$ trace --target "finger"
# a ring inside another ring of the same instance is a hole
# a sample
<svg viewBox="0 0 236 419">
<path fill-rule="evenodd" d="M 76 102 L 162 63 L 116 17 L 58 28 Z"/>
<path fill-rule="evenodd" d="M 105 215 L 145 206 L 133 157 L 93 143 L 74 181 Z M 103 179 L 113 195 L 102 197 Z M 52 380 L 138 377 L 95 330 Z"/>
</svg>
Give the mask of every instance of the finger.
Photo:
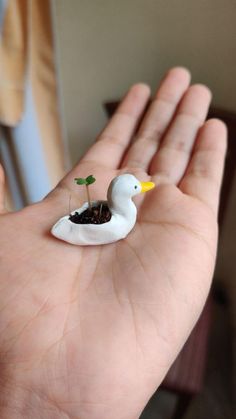
<svg viewBox="0 0 236 419">
<path fill-rule="evenodd" d="M 97 142 L 92 146 L 81 161 L 82 162 L 92 162 L 96 161 L 97 165 L 103 165 L 109 168 L 114 169 L 118 168 L 124 152 L 129 143 L 131 138 L 134 133 L 140 118 L 146 106 L 150 96 L 150 90 L 148 86 L 144 84 L 137 84 L 132 87 L 123 100 L 112 118 L 104 130 L 100 135 Z"/>
<path fill-rule="evenodd" d="M 193 154 L 185 175 L 182 180 L 179 187 L 184 193 L 195 197 L 207 204 L 215 213 L 217 213 L 219 201 L 219 196 L 223 173 L 227 139 L 227 130 L 225 125 L 222 121 L 215 119 L 207 121 L 200 130 Z"/>
<path fill-rule="evenodd" d="M 153 156 L 157 150 L 161 139 L 169 124 L 175 112 L 177 106 L 184 93 L 188 87 L 190 82 L 190 74 L 186 69 L 179 67 L 172 69 L 168 72 L 156 94 L 142 123 L 134 141 L 127 153 L 122 163 L 122 167 L 138 167 L 146 170 L 148 167 Z"/>
<path fill-rule="evenodd" d="M 6 212 L 5 203 L 5 177 L 4 170 L 1 164 L 0 165 L 0 214 L 4 213 Z"/>
<path fill-rule="evenodd" d="M 150 174 L 156 177 L 156 181 L 163 181 L 171 183 L 178 184 L 184 173 L 188 164 L 192 149 L 198 130 L 204 122 L 207 114 L 211 98 L 211 94 L 208 88 L 202 85 L 193 85 L 186 92 L 181 102 L 174 118 L 157 153 L 155 155 L 150 167 Z"/>
</svg>

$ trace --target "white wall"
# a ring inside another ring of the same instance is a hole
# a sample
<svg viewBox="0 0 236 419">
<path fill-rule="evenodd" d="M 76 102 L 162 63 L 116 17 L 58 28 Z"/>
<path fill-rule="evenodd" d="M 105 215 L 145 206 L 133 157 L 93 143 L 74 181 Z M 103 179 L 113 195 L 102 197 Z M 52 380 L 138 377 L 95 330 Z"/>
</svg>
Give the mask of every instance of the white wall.
<svg viewBox="0 0 236 419">
<path fill-rule="evenodd" d="M 57 32 L 60 52 L 59 62 L 62 79 L 62 86 L 70 150 L 74 161 L 80 156 L 104 124 L 106 119 L 101 106 L 103 101 L 121 96 L 132 83 L 139 81 L 149 82 L 153 90 L 164 73 L 172 65 L 185 65 L 192 71 L 194 81 L 200 81 L 209 85 L 214 95 L 214 103 L 236 111 L 236 2 L 231 0 L 68 0 L 54 0 Z"/>
</svg>

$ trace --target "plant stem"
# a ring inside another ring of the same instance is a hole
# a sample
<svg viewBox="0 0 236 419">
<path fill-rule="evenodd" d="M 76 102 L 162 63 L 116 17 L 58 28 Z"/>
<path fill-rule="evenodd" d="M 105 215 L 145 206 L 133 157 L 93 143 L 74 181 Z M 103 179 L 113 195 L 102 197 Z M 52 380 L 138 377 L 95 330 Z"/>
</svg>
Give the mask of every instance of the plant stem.
<svg viewBox="0 0 236 419">
<path fill-rule="evenodd" d="M 88 202 L 90 211 L 92 209 L 90 196 L 89 189 L 88 185 L 86 183 L 86 187 Z"/>
<path fill-rule="evenodd" d="M 101 202 L 100 206 L 99 217 L 99 221 L 101 219 L 102 209 L 103 205 Z"/>
<path fill-rule="evenodd" d="M 71 194 L 69 197 L 69 215 L 71 212 Z"/>
</svg>

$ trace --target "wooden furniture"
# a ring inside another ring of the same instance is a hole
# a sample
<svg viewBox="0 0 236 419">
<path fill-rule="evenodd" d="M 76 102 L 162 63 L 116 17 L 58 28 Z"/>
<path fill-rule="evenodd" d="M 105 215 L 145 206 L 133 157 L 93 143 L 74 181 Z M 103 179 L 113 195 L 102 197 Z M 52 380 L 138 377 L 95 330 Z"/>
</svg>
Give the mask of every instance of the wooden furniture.
<svg viewBox="0 0 236 419">
<path fill-rule="evenodd" d="M 212 297 L 210 294 L 203 311 L 195 327 L 179 355 L 170 369 L 163 382 L 161 388 L 175 393 L 178 397 L 176 407 L 173 413 L 172 419 L 179 419 L 183 418 L 190 403 L 193 397 L 201 391 L 204 379 L 205 368 L 207 360 L 208 341 L 211 323 L 211 313 Z M 226 158 L 226 162 L 221 194 L 221 201 L 219 213 L 219 226 L 221 228 L 235 172 L 236 164 L 236 114 L 217 108 L 211 108 L 207 118 L 218 118 L 224 121 L 228 129 L 228 150 Z M 118 101 L 106 103 L 104 106 L 109 117 L 111 117 L 119 103 Z"/>
</svg>

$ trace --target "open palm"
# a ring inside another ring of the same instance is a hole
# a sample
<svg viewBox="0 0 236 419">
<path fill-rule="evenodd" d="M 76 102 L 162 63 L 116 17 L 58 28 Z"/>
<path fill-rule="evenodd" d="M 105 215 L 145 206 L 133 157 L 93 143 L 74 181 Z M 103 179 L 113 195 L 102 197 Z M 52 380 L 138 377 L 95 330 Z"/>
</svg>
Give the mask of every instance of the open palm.
<svg viewBox="0 0 236 419">
<path fill-rule="evenodd" d="M 3 208 L 0 220 L 0 309 L 1 395 L 0 411 L 2 417 L 21 418 L 134 419 L 138 417 L 150 397 L 161 382 L 199 317 L 208 293 L 214 268 L 217 239 L 217 209 L 226 143 L 226 129 L 219 120 L 204 122 L 210 101 L 210 93 L 206 87 L 199 85 L 189 86 L 189 73 L 181 68 L 174 68 L 167 74 L 149 108 L 144 113 L 149 97 L 149 88 L 144 85 L 135 85 L 127 94 L 114 116 L 97 141 L 80 162 L 43 201 L 16 213 L 6 213 Z M 132 173 L 140 180 L 154 180 L 158 187 L 137 199 L 138 223 L 126 239 L 110 245 L 85 247 L 74 246 L 58 240 L 50 235 L 50 228 L 57 219 L 68 212 L 68 203 L 70 196 L 72 209 L 80 206 L 85 199 L 73 183 L 73 177 L 94 174 L 97 180 L 92 190 L 93 199 L 104 199 L 109 181 L 120 172 Z"/>
</svg>

